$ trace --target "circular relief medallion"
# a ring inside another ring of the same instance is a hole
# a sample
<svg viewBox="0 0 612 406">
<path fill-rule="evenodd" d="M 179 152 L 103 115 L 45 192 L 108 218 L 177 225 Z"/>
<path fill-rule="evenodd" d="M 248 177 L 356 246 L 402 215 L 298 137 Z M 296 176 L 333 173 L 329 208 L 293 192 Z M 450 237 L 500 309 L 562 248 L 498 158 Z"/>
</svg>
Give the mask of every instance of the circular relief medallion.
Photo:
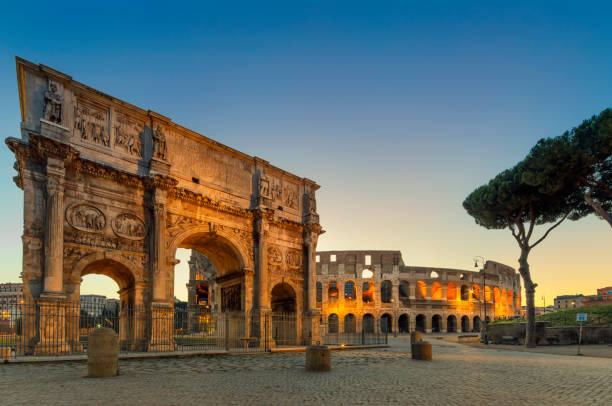
<svg viewBox="0 0 612 406">
<path fill-rule="evenodd" d="M 122 213 L 116 217 L 112 222 L 112 226 L 113 230 L 116 235 L 127 239 L 138 240 L 144 239 L 146 232 L 146 227 L 144 222 L 138 217 L 129 213 Z"/>
<path fill-rule="evenodd" d="M 106 219 L 103 213 L 96 207 L 86 204 L 77 204 L 68 208 L 66 214 L 66 220 L 71 226 L 81 231 L 94 232 L 102 232 L 106 226 Z"/>
</svg>

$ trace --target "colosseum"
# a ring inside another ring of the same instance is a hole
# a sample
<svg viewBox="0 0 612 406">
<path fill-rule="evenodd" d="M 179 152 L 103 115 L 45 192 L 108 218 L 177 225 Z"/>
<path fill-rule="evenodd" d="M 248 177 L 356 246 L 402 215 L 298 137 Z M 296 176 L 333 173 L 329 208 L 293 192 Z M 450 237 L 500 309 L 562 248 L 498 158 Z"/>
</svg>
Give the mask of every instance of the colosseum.
<svg viewBox="0 0 612 406">
<path fill-rule="evenodd" d="M 328 324 L 329 332 L 347 333 L 356 331 L 375 332 L 404 333 L 416 330 L 424 332 L 478 332 L 485 313 L 488 320 L 520 316 L 521 292 L 520 276 L 512 267 L 489 260 L 480 271 L 409 266 L 404 265 L 400 251 L 321 251 L 316 253 L 317 271 L 316 294 L 317 307 L 322 314 L 322 320 Z"/>
</svg>

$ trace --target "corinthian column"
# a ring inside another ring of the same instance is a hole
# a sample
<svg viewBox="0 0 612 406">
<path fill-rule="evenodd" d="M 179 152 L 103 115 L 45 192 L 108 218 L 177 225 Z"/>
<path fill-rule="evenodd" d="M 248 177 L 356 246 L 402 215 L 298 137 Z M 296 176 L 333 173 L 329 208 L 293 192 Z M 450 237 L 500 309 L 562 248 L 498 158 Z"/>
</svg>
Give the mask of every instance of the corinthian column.
<svg viewBox="0 0 612 406">
<path fill-rule="evenodd" d="M 166 196 L 164 192 L 156 190 L 154 194 L 153 209 L 153 219 L 154 231 L 152 235 L 153 254 L 152 258 L 153 278 L 153 302 L 164 302 L 168 299 L 166 289 L 166 267 L 164 255 L 165 253 L 165 234 L 166 212 Z"/>
<path fill-rule="evenodd" d="M 44 246 L 45 258 L 44 281 L 44 293 L 63 294 L 63 234 L 64 212 L 64 176 L 65 172 L 63 160 L 49 158 L 47 166 L 46 197 L 46 216 Z"/>
<path fill-rule="evenodd" d="M 257 209 L 255 213 L 256 248 L 257 252 L 256 275 L 257 287 L 257 305 L 260 310 L 268 311 L 271 307 L 270 302 L 270 298 L 268 294 L 268 282 L 267 251 L 266 236 L 268 229 L 267 221 L 264 209 Z"/>
<path fill-rule="evenodd" d="M 310 229 L 305 233 L 304 242 L 306 255 L 304 259 L 307 261 L 306 266 L 307 293 L 306 297 L 307 301 L 307 313 L 313 314 L 317 313 L 316 304 L 316 248 L 318 236 L 317 232 L 311 229 Z"/>
</svg>

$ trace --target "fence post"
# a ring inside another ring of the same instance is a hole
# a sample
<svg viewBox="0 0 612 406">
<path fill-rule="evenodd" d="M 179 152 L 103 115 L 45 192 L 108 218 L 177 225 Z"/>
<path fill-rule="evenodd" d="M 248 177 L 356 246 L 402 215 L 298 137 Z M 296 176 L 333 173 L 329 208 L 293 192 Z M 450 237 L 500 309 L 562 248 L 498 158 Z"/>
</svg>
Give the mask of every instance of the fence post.
<svg viewBox="0 0 612 406">
<path fill-rule="evenodd" d="M 225 315 L 225 348 L 228 352 L 229 350 L 229 314 L 226 310 Z"/>
</svg>

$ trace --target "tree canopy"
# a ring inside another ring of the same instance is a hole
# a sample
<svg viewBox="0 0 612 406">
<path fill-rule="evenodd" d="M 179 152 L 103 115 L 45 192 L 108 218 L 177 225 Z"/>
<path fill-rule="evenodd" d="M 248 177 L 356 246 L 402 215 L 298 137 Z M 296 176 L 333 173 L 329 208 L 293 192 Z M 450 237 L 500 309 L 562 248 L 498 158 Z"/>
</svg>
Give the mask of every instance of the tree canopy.
<svg viewBox="0 0 612 406">
<path fill-rule="evenodd" d="M 565 198 L 576 193 L 582 198 L 582 202 L 576 208 L 571 217 L 575 220 L 594 212 L 607 221 L 612 227 L 612 109 L 607 109 L 585 121 L 578 126 L 558 137 L 542 139 L 534 146 L 526 159 L 522 179 L 527 184 L 537 188 L 539 192 L 545 195 L 554 196 L 565 192 Z"/>
</svg>

